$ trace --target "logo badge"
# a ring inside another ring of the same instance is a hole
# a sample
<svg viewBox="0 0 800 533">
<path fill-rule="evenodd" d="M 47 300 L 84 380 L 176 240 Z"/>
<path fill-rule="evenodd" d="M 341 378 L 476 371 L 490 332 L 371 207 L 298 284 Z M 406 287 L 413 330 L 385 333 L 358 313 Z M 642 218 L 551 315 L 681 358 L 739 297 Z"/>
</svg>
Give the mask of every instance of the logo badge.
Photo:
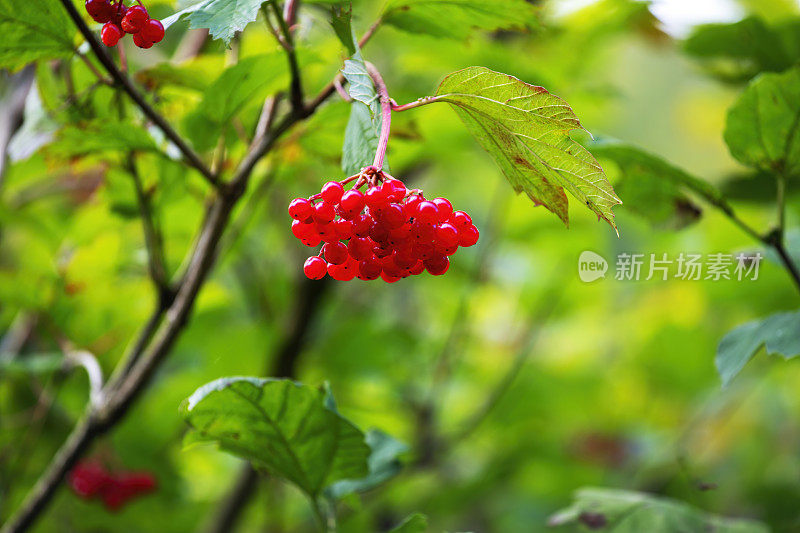
<svg viewBox="0 0 800 533">
<path fill-rule="evenodd" d="M 578 263 L 578 273 L 581 281 L 588 283 L 593 282 L 601 278 L 605 278 L 605 275 L 608 269 L 608 263 L 603 257 L 596 253 L 591 251 L 583 251 L 580 255 Z"/>
</svg>

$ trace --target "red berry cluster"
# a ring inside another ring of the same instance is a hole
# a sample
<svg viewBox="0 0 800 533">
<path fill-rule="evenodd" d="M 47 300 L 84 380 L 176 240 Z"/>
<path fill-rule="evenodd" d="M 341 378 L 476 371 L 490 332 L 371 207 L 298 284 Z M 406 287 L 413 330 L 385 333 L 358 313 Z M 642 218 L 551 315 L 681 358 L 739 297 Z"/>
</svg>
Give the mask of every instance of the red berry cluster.
<svg viewBox="0 0 800 533">
<path fill-rule="evenodd" d="M 69 476 L 69 485 L 76 494 L 87 500 L 100 499 L 109 510 L 117 510 L 129 501 L 137 496 L 151 492 L 156 489 L 156 480 L 150 472 L 120 472 L 111 473 L 101 464 L 96 461 L 85 461 L 74 467 Z"/>
<path fill-rule="evenodd" d="M 147 49 L 164 39 L 165 31 L 163 25 L 159 20 L 150 18 L 146 8 L 139 3 L 128 8 L 124 5 L 123 0 L 85 0 L 85 9 L 96 22 L 104 24 L 101 31 L 101 38 L 105 46 L 114 47 L 126 33 L 133 35 L 133 41 L 138 47 Z"/>
<path fill-rule="evenodd" d="M 469 215 L 462 211 L 454 211 L 450 202 L 443 197 L 427 201 L 420 190 L 408 190 L 402 182 L 378 170 L 368 177 L 362 174 L 348 178 L 342 182 L 332 181 L 325 183 L 320 193 L 309 198 L 296 198 L 289 205 L 293 234 L 307 246 L 314 247 L 324 242 L 319 255 L 310 257 L 305 261 L 304 272 L 309 279 L 322 279 L 326 273 L 336 280 L 347 281 L 357 277 L 363 280 L 374 280 L 380 277 L 385 281 L 391 283 L 426 270 L 433 275 L 443 275 L 449 268 L 449 257 L 456 252 L 459 246 L 473 246 L 480 236 Z M 345 192 L 344 185 L 354 179 L 358 180 L 353 188 Z M 369 185 L 364 193 L 357 189 L 364 185 Z"/>
</svg>

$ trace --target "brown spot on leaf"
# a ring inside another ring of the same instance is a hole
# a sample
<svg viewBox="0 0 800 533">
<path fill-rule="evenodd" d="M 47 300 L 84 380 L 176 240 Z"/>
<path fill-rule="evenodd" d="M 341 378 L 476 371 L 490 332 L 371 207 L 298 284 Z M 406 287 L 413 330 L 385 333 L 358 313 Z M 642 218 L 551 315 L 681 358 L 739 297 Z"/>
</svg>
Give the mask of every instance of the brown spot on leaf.
<svg viewBox="0 0 800 533">
<path fill-rule="evenodd" d="M 604 528 L 607 524 L 607 520 L 604 514 L 595 512 L 585 511 L 579 515 L 579 521 L 585 525 L 590 529 L 594 530 L 598 530 Z"/>
</svg>

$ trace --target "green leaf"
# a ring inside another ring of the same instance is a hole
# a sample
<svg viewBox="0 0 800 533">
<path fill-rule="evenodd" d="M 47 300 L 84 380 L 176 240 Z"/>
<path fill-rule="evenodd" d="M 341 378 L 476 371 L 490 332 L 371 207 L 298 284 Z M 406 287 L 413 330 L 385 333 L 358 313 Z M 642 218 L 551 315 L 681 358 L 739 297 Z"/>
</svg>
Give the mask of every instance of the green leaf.
<svg viewBox="0 0 800 533">
<path fill-rule="evenodd" d="M 96 154 L 98 152 L 136 150 L 158 152 L 158 148 L 153 139 L 147 131 L 128 122 L 123 127 L 117 123 L 99 121 L 79 126 L 71 125 L 67 126 L 57 133 L 56 140 L 48 149 L 54 154 L 63 157 L 71 157 Z"/>
<path fill-rule="evenodd" d="M 441 38 L 464 39 L 475 29 L 490 31 L 501 29 L 523 29 L 531 25 L 535 20 L 534 6 L 524 0 L 494 0 L 490 2 L 483 0 L 391 0 L 386 7 L 383 18 L 384 22 L 405 31 L 415 34 L 425 34 Z"/>
<path fill-rule="evenodd" d="M 266 0 L 202 0 L 162 20 L 162 24 L 167 28 L 185 16 L 188 20 L 191 29 L 208 29 L 213 38 L 222 40 L 227 46 L 236 33 L 242 31 L 250 23 L 256 20 L 260 7 Z"/>
<path fill-rule="evenodd" d="M 223 450 L 248 460 L 291 482 L 314 498 L 327 486 L 342 479 L 358 479 L 368 474 L 367 461 L 370 451 L 362 432 L 335 411 L 326 406 L 325 391 L 291 381 L 236 377 L 217 380 L 202 387 L 183 403 L 181 410 L 186 420 L 194 430 L 190 440 L 216 442 Z"/>
<path fill-rule="evenodd" d="M 544 88 L 530 85 L 514 77 L 481 67 L 470 67 L 451 74 L 445 78 L 437 91 L 437 100 L 450 103 L 472 134 L 497 163 L 516 192 L 524 191 L 538 205 L 543 205 L 568 225 L 568 202 L 564 188 L 616 230 L 612 207 L 621 203 L 597 161 L 587 150 L 568 135 L 572 129 L 583 129 L 577 117 L 565 101 L 547 92 Z"/>
<path fill-rule="evenodd" d="M 605 533 L 675 533 L 707 531 L 718 533 L 768 533 L 769 529 L 763 524 L 753 521 L 741 519 L 732 519 L 711 514 L 676 500 L 658 497 L 646 493 L 602 488 L 584 488 L 576 492 L 574 504 L 549 518 L 549 526 L 571 526 L 573 531 L 599 530 Z"/>
<path fill-rule="evenodd" d="M 685 193 L 689 192 L 698 195 L 714 205 L 726 205 L 724 197 L 714 186 L 691 175 L 661 158 L 638 147 L 624 142 L 604 139 L 591 143 L 589 147 L 596 157 L 612 161 L 618 165 L 620 172 L 620 178 L 615 184 L 615 190 L 627 200 L 625 207 L 632 212 L 644 218 L 654 225 L 681 228 L 698 221 L 702 212 Z"/>
<path fill-rule="evenodd" d="M 352 27 L 352 9 L 349 5 L 346 7 L 339 5 L 331 6 L 331 16 L 330 23 L 340 41 L 346 48 L 350 57 L 357 53 L 357 46 Z"/>
<path fill-rule="evenodd" d="M 350 60 L 346 60 L 344 65 L 343 74 L 348 82 L 348 91 L 353 100 L 350 117 L 346 128 L 342 156 L 342 170 L 349 175 L 356 174 L 363 168 L 372 164 L 377 150 L 381 128 L 379 99 L 371 78 L 368 73 L 361 53 L 358 49 Z M 388 162 L 383 166 L 388 169 Z"/>
<path fill-rule="evenodd" d="M 378 430 L 370 430 L 365 437 L 371 451 L 368 461 L 369 474 L 365 477 L 358 479 L 339 481 L 329 487 L 325 492 L 332 498 L 339 499 L 348 494 L 368 491 L 380 485 L 398 474 L 402 467 L 399 456 L 408 451 L 408 447 L 403 443 L 383 432 Z"/>
<path fill-rule="evenodd" d="M 729 110 L 724 138 L 733 157 L 746 165 L 772 171 L 783 171 L 789 174 L 800 173 L 800 68 L 794 68 L 781 74 L 763 74 L 752 81 L 740 97 Z"/>
<path fill-rule="evenodd" d="M 426 516 L 420 513 L 414 513 L 406 518 L 403 522 L 391 530 L 390 533 L 422 533 L 428 529 L 428 521 Z"/>
<path fill-rule="evenodd" d="M 724 385 L 729 384 L 732 380 L 763 346 L 768 355 L 780 355 L 786 359 L 797 357 L 800 353 L 800 337 L 797 333 L 800 329 L 800 311 L 796 312 L 779 313 L 763 319 L 746 323 L 734 329 L 725 335 L 718 346 L 715 362 L 719 374 Z"/>
<path fill-rule="evenodd" d="M 202 99 L 193 111 L 186 116 L 185 126 L 194 143 L 201 149 L 213 146 L 219 130 L 227 126 L 232 118 L 249 102 L 258 101 L 287 84 L 289 79 L 285 59 L 279 52 L 248 57 L 227 69 L 204 91 Z"/>
<path fill-rule="evenodd" d="M 0 0 L 0 64 L 0 68 L 15 69 L 31 62 L 42 59 L 51 59 L 70 56 L 74 52 L 73 41 L 75 29 L 62 5 L 56 0 L 39 0 L 35 2 L 14 0 Z"/>
<path fill-rule="evenodd" d="M 794 58 L 789 53 L 779 33 L 768 26 L 758 17 L 752 16 L 734 23 L 717 23 L 698 26 L 684 44 L 684 49 L 688 54 L 704 61 L 707 67 L 714 75 L 725 80 L 738 82 L 748 80 L 760 72 L 765 71 L 780 72 L 791 66 Z"/>
</svg>

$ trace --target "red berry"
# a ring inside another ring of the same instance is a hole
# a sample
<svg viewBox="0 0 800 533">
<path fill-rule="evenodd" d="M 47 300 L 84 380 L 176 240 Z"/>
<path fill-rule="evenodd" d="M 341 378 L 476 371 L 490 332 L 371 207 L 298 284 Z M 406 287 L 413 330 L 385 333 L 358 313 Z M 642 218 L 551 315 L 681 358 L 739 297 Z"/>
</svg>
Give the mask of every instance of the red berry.
<svg viewBox="0 0 800 533">
<path fill-rule="evenodd" d="M 327 243 L 321 248 L 327 262 L 334 265 L 339 265 L 345 262 L 349 258 L 347 245 L 346 247 L 342 242 L 333 242 Z"/>
<path fill-rule="evenodd" d="M 439 197 L 441 198 L 436 198 L 432 201 L 436 206 L 438 210 L 439 214 L 439 222 L 444 222 L 448 221 L 450 217 L 453 213 L 453 208 L 451 203 L 447 199 Z"/>
<path fill-rule="evenodd" d="M 148 19 L 141 29 L 141 33 L 143 38 L 155 44 L 163 40 L 165 34 L 165 30 L 162 23 L 156 19 Z"/>
<path fill-rule="evenodd" d="M 353 212 L 357 214 L 361 212 L 365 205 L 365 199 L 363 194 L 357 190 L 350 190 L 343 194 L 341 198 L 340 205 L 341 209 L 346 212 Z"/>
<path fill-rule="evenodd" d="M 407 190 L 404 184 L 399 180 L 393 179 L 389 179 L 383 182 L 382 189 L 386 190 L 387 199 L 392 202 L 399 202 L 405 197 Z"/>
<path fill-rule="evenodd" d="M 449 220 L 459 231 L 471 225 L 472 221 L 471 217 L 463 211 L 454 211 Z"/>
<path fill-rule="evenodd" d="M 458 246 L 460 240 L 459 233 L 455 226 L 449 223 L 444 223 L 436 227 L 436 242 L 441 244 L 446 247 Z"/>
<path fill-rule="evenodd" d="M 460 246 L 464 247 L 468 247 L 473 245 L 478 242 L 479 236 L 479 231 L 474 225 L 470 225 L 464 229 L 459 232 L 459 242 Z"/>
<path fill-rule="evenodd" d="M 313 233 L 316 233 L 316 231 L 313 224 L 302 222 L 298 220 L 293 221 L 291 228 L 293 235 L 297 238 L 302 240 L 304 238 L 309 236 Z"/>
<path fill-rule="evenodd" d="M 71 472 L 69 478 L 69 484 L 72 489 L 77 495 L 87 499 L 93 497 L 101 492 L 107 486 L 111 479 L 109 474 L 103 466 L 95 462 L 89 461 L 77 464 Z"/>
<path fill-rule="evenodd" d="M 360 238 L 356 237 L 351 239 L 348 245 L 348 252 L 350 256 L 357 260 L 361 261 L 373 256 L 373 252 L 374 244 L 369 238 Z"/>
<path fill-rule="evenodd" d="M 403 225 L 407 220 L 402 206 L 396 203 L 391 203 L 381 210 L 381 221 L 390 229 L 395 229 Z"/>
<path fill-rule="evenodd" d="M 335 229 L 336 234 L 340 240 L 345 240 L 350 239 L 353 235 L 353 224 L 351 220 L 340 219 L 333 222 Z"/>
<path fill-rule="evenodd" d="M 344 192 L 341 183 L 334 181 L 330 181 L 323 186 L 321 190 L 321 196 L 324 201 L 330 204 L 334 205 L 339 203 L 342 198 Z"/>
<path fill-rule="evenodd" d="M 87 12 L 96 22 L 101 23 L 109 22 L 113 17 L 115 11 L 109 0 L 85 0 L 85 8 Z"/>
<path fill-rule="evenodd" d="M 433 202 L 427 201 L 422 201 L 417 205 L 415 214 L 414 216 L 415 220 L 427 224 L 433 224 L 439 221 L 438 207 Z"/>
<path fill-rule="evenodd" d="M 121 27 L 126 33 L 133 34 L 139 33 L 149 19 L 147 11 L 142 5 L 136 5 L 129 8 L 121 20 Z"/>
<path fill-rule="evenodd" d="M 321 258 L 316 256 L 312 256 L 305 261 L 303 269 L 305 274 L 309 279 L 318 280 L 323 278 L 327 271 L 327 263 Z"/>
<path fill-rule="evenodd" d="M 434 257 L 424 260 L 423 264 L 430 274 L 437 276 L 442 275 L 448 271 L 449 267 L 449 259 L 445 256 L 434 256 Z"/>
<path fill-rule="evenodd" d="M 341 265 L 328 265 L 328 274 L 337 281 L 349 281 L 353 279 L 358 272 L 358 262 L 351 258 Z"/>
<path fill-rule="evenodd" d="M 387 272 L 383 271 L 380 276 L 385 282 L 390 283 L 394 283 L 400 280 L 402 278 L 399 276 L 393 276 L 388 274 Z"/>
<path fill-rule="evenodd" d="M 368 207 L 375 208 L 379 208 L 384 205 L 388 203 L 387 192 L 380 187 L 375 186 L 368 189 L 365 198 L 365 202 Z"/>
<path fill-rule="evenodd" d="M 133 34 L 133 41 L 136 46 L 140 48 L 147 49 L 151 48 L 153 45 L 153 43 L 142 36 L 141 32 Z"/>
<path fill-rule="evenodd" d="M 313 217 L 316 222 L 321 223 L 329 223 L 334 219 L 336 215 L 334 206 L 332 204 L 325 202 L 320 202 L 314 206 L 314 210 Z"/>
<path fill-rule="evenodd" d="M 316 223 L 315 226 L 317 232 L 322 240 L 326 242 L 335 242 L 339 240 L 339 236 L 336 227 L 335 223 L 331 223 L 323 224 Z"/>
<path fill-rule="evenodd" d="M 359 271 L 358 278 L 364 280 L 372 280 L 376 279 L 381 275 L 382 269 L 381 264 L 373 257 L 368 258 L 359 262 Z"/>
<path fill-rule="evenodd" d="M 101 39 L 104 44 L 109 47 L 115 46 L 124 35 L 122 29 L 113 22 L 108 22 L 103 25 L 101 32 Z"/>
<path fill-rule="evenodd" d="M 418 205 L 424 199 L 418 195 L 414 195 L 406 200 L 406 201 L 403 205 L 406 215 L 409 219 L 414 216 Z"/>
<path fill-rule="evenodd" d="M 423 262 L 419 259 L 414 266 L 413 265 L 409 271 L 410 275 L 420 275 L 425 269 Z"/>
<path fill-rule="evenodd" d="M 295 198 L 289 205 L 288 211 L 290 216 L 294 219 L 303 221 L 313 216 L 314 211 L 314 206 L 309 200 L 301 198 Z"/>
<path fill-rule="evenodd" d="M 369 215 L 361 213 L 353 219 L 353 232 L 355 236 L 361 237 L 365 237 L 369 236 L 370 230 L 372 226 L 373 222 L 372 218 Z"/>
</svg>

